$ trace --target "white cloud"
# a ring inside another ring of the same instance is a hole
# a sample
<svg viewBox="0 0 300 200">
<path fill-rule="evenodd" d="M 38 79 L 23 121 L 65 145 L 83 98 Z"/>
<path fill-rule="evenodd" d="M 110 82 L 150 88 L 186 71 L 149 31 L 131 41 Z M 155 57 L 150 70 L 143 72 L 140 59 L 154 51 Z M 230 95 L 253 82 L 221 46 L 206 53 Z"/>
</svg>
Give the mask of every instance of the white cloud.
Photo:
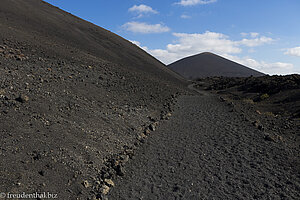
<svg viewBox="0 0 300 200">
<path fill-rule="evenodd" d="M 174 33 L 172 34 L 178 38 L 178 43 L 176 44 L 168 44 L 167 46 L 167 50 L 171 52 L 178 53 L 184 53 L 192 55 L 194 52 L 209 51 L 215 52 L 218 53 L 240 53 L 241 49 L 237 47 L 237 46 L 234 41 L 229 40 L 227 36 L 223 34 L 219 33 L 211 32 L 208 31 L 202 34 L 194 33 L 196 34 L 178 33 Z"/>
<path fill-rule="evenodd" d="M 239 53 L 243 50 L 237 46 L 239 45 L 234 41 L 229 40 L 227 36 L 223 34 L 219 33 L 211 32 L 207 31 L 207 32 L 201 34 L 197 33 L 193 34 L 181 33 L 172 33 L 177 39 L 176 43 L 171 44 L 167 44 L 166 49 L 158 49 L 148 50 L 148 52 L 166 64 L 170 64 L 170 63 L 182 58 L 203 52 L 208 52 L 206 51 L 213 52 L 219 54 L 234 54 Z"/>
<path fill-rule="evenodd" d="M 178 33 L 172 33 L 177 39 L 176 43 L 168 44 L 165 49 L 150 49 L 143 47 L 142 48 L 161 61 L 166 64 L 169 64 L 179 59 L 196 54 L 203 52 L 213 52 L 217 54 L 232 54 L 239 53 L 243 50 L 237 46 L 236 42 L 229 40 L 227 36 L 223 34 L 211 32 L 208 31 L 202 34 L 194 33 L 196 34 Z"/>
<path fill-rule="evenodd" d="M 244 37 L 251 36 L 249 37 L 255 38 L 259 36 L 259 33 L 255 32 L 253 32 L 247 33 L 243 32 L 240 34 Z"/>
<path fill-rule="evenodd" d="M 150 50 L 145 46 L 141 46 L 141 43 L 138 41 L 133 41 L 129 40 L 130 42 L 136 45 L 141 48 L 145 51 L 147 52 Z"/>
<path fill-rule="evenodd" d="M 141 43 L 139 41 L 135 41 L 129 40 L 130 42 L 140 47 Z"/>
<path fill-rule="evenodd" d="M 130 31 L 134 33 L 150 34 L 151 33 L 161 33 L 170 31 L 170 28 L 161 24 L 149 24 L 141 22 L 137 22 L 133 21 L 134 22 L 128 22 L 122 26 L 125 30 Z"/>
<path fill-rule="evenodd" d="M 259 37 L 260 34 L 256 32 L 252 32 L 248 33 L 243 32 L 241 33 L 240 33 L 242 37 L 247 37 L 247 36 L 251 37 L 250 39 L 244 38 L 240 41 L 237 41 L 238 45 L 244 45 L 248 47 L 252 47 L 259 46 L 266 44 L 271 43 L 275 40 L 269 37 L 263 36 Z"/>
<path fill-rule="evenodd" d="M 169 52 L 168 50 L 158 49 L 154 49 L 152 50 L 148 49 L 148 53 L 155 57 L 162 62 L 166 64 L 169 64 L 181 58 L 185 57 L 187 56 L 180 56 L 176 53 Z"/>
<path fill-rule="evenodd" d="M 253 32 L 252 33 L 251 31 L 250 36 L 254 38 L 259 36 L 259 33 Z"/>
<path fill-rule="evenodd" d="M 238 44 L 244 45 L 250 47 L 261 46 L 261 45 L 270 43 L 274 41 L 273 39 L 268 37 L 263 36 L 261 37 L 249 39 L 245 39 L 245 38 L 240 41 L 237 41 Z"/>
<path fill-rule="evenodd" d="M 297 56 L 300 57 L 300 47 L 296 47 L 288 49 L 287 50 L 285 53 L 287 55 Z"/>
<path fill-rule="evenodd" d="M 248 36 L 248 33 L 243 32 L 241 33 L 240 33 L 242 37 L 244 37 Z"/>
<path fill-rule="evenodd" d="M 175 3 L 183 6 L 191 6 L 200 4 L 201 5 L 213 3 L 218 1 L 216 0 L 180 0 L 182 1 Z"/>
<path fill-rule="evenodd" d="M 191 17 L 191 16 L 183 14 L 180 16 L 182 19 L 190 19 Z"/>
<path fill-rule="evenodd" d="M 133 12 L 139 14 L 138 18 L 139 17 L 143 17 L 145 13 L 146 14 L 158 14 L 158 11 L 155 10 L 149 6 L 143 4 L 139 5 L 140 6 L 135 5 L 127 10 L 130 12 Z"/>
<path fill-rule="evenodd" d="M 167 44 L 166 49 L 160 49 L 148 50 L 151 54 L 155 56 L 164 63 L 168 64 L 182 58 L 193 55 L 203 52 L 212 52 L 221 55 L 228 55 L 237 54 L 242 52 L 241 46 L 253 47 L 269 43 L 274 40 L 272 38 L 268 38 L 263 36 L 258 38 L 238 40 L 239 41 L 230 40 L 229 37 L 221 33 L 212 32 L 206 31 L 208 32 L 202 33 L 187 34 L 189 33 L 173 33 L 177 40 L 171 44 Z M 251 50 L 254 51 L 254 49 Z"/>
<path fill-rule="evenodd" d="M 294 68 L 294 65 L 290 63 L 276 62 L 271 63 L 273 62 L 258 61 L 252 58 L 248 57 L 242 57 L 234 56 L 226 54 L 221 55 L 226 58 L 246 66 L 259 71 L 272 75 L 277 74 L 288 74 L 297 73 Z"/>
<path fill-rule="evenodd" d="M 181 33 L 172 33 L 178 39 L 172 43 L 167 45 L 165 49 L 150 49 L 144 46 L 142 47 L 140 43 L 134 42 L 139 46 L 146 51 L 164 63 L 169 64 L 175 61 L 185 57 L 197 54 L 204 52 L 212 52 L 239 63 L 262 72 L 270 74 L 287 74 L 296 73 L 293 64 L 281 62 L 274 62 L 258 61 L 252 58 L 248 57 L 242 57 L 234 55 L 242 52 L 241 46 L 255 46 L 259 45 L 266 44 L 268 40 L 257 38 L 259 40 L 250 39 L 245 42 L 245 40 L 237 41 L 230 40 L 228 36 L 220 33 L 211 32 L 207 31 L 207 32 L 201 34 L 197 33 L 193 34 Z"/>
</svg>

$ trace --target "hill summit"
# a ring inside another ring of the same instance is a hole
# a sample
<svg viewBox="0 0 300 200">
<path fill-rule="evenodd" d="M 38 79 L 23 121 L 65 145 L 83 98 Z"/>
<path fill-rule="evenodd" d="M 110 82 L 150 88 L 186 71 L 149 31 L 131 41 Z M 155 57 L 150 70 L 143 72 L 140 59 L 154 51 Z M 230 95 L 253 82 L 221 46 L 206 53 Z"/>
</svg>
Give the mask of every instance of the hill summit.
<svg viewBox="0 0 300 200">
<path fill-rule="evenodd" d="M 171 69 L 185 77 L 191 79 L 207 77 L 215 76 L 236 77 L 260 76 L 262 76 L 265 74 L 247 67 L 227 59 L 212 53 L 205 52 L 196 55 L 184 58 L 173 63 L 168 66 Z"/>
</svg>

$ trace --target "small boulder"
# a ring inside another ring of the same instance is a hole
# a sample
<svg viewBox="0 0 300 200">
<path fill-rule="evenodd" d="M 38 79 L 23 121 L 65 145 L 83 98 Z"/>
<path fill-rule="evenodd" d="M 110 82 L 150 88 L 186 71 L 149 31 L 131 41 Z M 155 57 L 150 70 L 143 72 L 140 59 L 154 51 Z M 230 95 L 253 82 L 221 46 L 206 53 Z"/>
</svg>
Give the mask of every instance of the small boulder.
<svg viewBox="0 0 300 200">
<path fill-rule="evenodd" d="M 82 183 L 85 188 L 91 187 L 90 186 L 90 185 L 88 181 L 86 180 L 84 181 L 82 182 L 84 183 Z"/>
<path fill-rule="evenodd" d="M 101 191 L 102 194 L 107 195 L 109 193 L 110 187 L 106 185 L 103 185 L 100 191 Z"/>
<path fill-rule="evenodd" d="M 115 169 L 117 175 L 120 176 L 124 176 L 125 175 L 124 172 L 123 167 L 122 169 L 121 165 L 117 165 Z"/>
<path fill-rule="evenodd" d="M 144 134 L 150 134 L 151 131 L 150 131 L 149 127 L 145 129 Z"/>
<path fill-rule="evenodd" d="M 155 131 L 155 126 L 152 124 L 150 124 L 149 128 L 151 131 Z"/>
<path fill-rule="evenodd" d="M 105 182 L 107 186 L 112 187 L 116 186 L 115 185 L 114 182 L 110 179 L 105 179 L 104 182 Z"/>
<path fill-rule="evenodd" d="M 268 134 L 266 134 L 265 133 L 264 138 L 266 141 L 276 142 L 275 138 L 272 136 Z"/>
<path fill-rule="evenodd" d="M 29 101 L 29 97 L 27 95 L 21 94 L 20 93 L 19 98 L 18 96 L 15 100 L 22 103 L 25 103 Z"/>
<path fill-rule="evenodd" d="M 157 124 L 158 126 L 158 122 L 154 122 L 156 123 L 153 123 L 149 125 L 149 129 L 152 131 L 155 131 L 156 129 Z"/>
<path fill-rule="evenodd" d="M 166 115 L 167 117 L 171 117 L 172 114 L 171 113 L 167 113 Z"/>
</svg>

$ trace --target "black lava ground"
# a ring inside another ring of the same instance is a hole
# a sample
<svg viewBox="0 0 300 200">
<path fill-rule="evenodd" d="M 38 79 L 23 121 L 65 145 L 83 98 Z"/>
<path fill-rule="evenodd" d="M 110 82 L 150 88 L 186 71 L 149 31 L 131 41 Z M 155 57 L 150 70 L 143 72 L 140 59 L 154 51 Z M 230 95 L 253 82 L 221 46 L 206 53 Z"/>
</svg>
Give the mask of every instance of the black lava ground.
<svg viewBox="0 0 300 200">
<path fill-rule="evenodd" d="M 179 98 L 176 110 L 170 120 L 160 126 L 139 150 L 133 159 L 129 161 L 125 167 L 126 175 L 116 180 L 116 187 L 112 188 L 108 199 L 161 199 L 165 200 L 172 199 L 300 199 L 300 186 L 298 161 L 299 150 L 295 148 L 290 148 L 286 142 L 276 142 L 266 139 L 265 132 L 259 130 L 237 112 L 233 112 L 232 108 L 214 96 L 208 95 L 183 96 Z"/>
<path fill-rule="evenodd" d="M 200 79 L 198 79 L 196 87 L 211 91 L 215 91 L 229 99 L 247 102 L 255 106 L 258 111 L 263 112 L 270 112 L 276 115 L 280 115 L 285 116 L 289 118 L 296 118 L 300 119 L 300 74 L 293 74 L 284 76 L 278 75 L 269 76 L 269 75 L 258 77 L 211 77 Z"/>
<path fill-rule="evenodd" d="M 0 0 L 0 7 L 0 193 L 36 193 L 49 192 L 58 194 L 58 199 L 101 199 L 110 189 L 113 199 L 130 199 L 139 195 L 145 199 L 161 199 L 176 198 L 183 199 L 223 197 L 232 198 L 268 198 L 297 199 L 299 195 L 299 144 L 298 140 L 300 131 L 295 131 L 293 123 L 280 118 L 285 129 L 276 128 L 266 135 L 258 122 L 253 126 L 252 120 L 244 121 L 250 114 L 240 115 L 233 106 L 227 106 L 228 102 L 220 102 L 212 96 L 180 96 L 190 94 L 186 87 L 188 82 L 132 43 L 112 33 L 39 0 Z M 270 126 L 277 127 L 278 122 L 267 121 L 268 125 L 264 130 Z M 173 108 L 173 101 L 179 97 L 178 109 Z M 123 182 L 115 178 L 125 173 Z M 176 111 L 170 122 L 166 122 L 174 110 Z M 138 156 L 133 160 L 129 159 L 134 153 Z M 116 182 L 116 188 L 111 187 L 113 182 Z M 154 129 L 159 130 L 152 135 Z M 162 128 L 156 129 L 157 124 Z"/>
<path fill-rule="evenodd" d="M 96 195 L 103 184 L 100 175 L 107 159 L 113 155 L 122 152 L 129 147 L 133 147 L 146 127 L 155 122 L 171 111 L 169 107 L 175 97 L 184 91 L 186 82 L 160 62 L 135 45 L 115 34 L 63 11 L 40 0 L 0 0 L 0 192 L 17 194 L 22 193 L 49 192 L 58 194 L 59 199 L 65 200 L 72 199 L 88 199 Z"/>
</svg>

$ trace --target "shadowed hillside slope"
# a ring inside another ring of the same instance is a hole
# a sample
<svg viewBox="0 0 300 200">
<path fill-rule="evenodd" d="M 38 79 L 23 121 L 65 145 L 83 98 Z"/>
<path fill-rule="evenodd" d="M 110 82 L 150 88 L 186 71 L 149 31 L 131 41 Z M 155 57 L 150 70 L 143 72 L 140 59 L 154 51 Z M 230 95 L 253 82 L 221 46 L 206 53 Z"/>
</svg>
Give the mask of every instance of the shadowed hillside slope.
<svg viewBox="0 0 300 200">
<path fill-rule="evenodd" d="M 1 30 L 2 34 L 8 33 L 9 37 L 4 39 L 14 38 L 23 39 L 34 39 L 29 42 L 36 44 L 39 48 L 42 47 L 52 51 L 56 54 L 60 54 L 72 56 L 76 55 L 77 51 L 91 55 L 96 56 L 106 61 L 111 61 L 117 64 L 124 65 L 128 68 L 139 69 L 148 72 L 157 72 L 158 70 L 170 71 L 165 69 L 164 65 L 160 63 L 154 58 L 130 42 L 102 28 L 85 21 L 55 7 L 45 2 L 37 0 L 30 0 L 26 1 L 18 0 L 2 0 L 0 9 L 1 23 Z M 6 26 L 9 30 L 4 30 Z M 166 75 L 163 72 L 162 76 Z M 39 53 L 46 53 L 42 51 Z"/>
<path fill-rule="evenodd" d="M 244 66 L 224 58 L 217 55 L 210 53 L 206 52 L 200 54 L 184 58 L 169 65 L 168 67 L 178 73 L 187 78 L 192 79 L 207 77 L 215 76 L 236 77 L 243 77 L 256 76 L 260 76 L 265 75 L 262 73 Z"/>
<path fill-rule="evenodd" d="M 175 97 L 184 91 L 186 83 L 182 78 L 135 45 L 112 33 L 63 11 L 40 0 L 0 0 L 0 127 L 1 131 L 0 138 L 1 143 L 0 152 L 0 191 L 13 193 L 50 192 L 58 194 L 58 199 L 85 199 L 94 197 L 100 192 L 104 178 L 109 179 L 114 172 L 106 168 L 104 164 L 110 156 L 133 149 L 144 130 L 151 124 L 156 123 L 171 111 L 170 105 Z"/>
</svg>

